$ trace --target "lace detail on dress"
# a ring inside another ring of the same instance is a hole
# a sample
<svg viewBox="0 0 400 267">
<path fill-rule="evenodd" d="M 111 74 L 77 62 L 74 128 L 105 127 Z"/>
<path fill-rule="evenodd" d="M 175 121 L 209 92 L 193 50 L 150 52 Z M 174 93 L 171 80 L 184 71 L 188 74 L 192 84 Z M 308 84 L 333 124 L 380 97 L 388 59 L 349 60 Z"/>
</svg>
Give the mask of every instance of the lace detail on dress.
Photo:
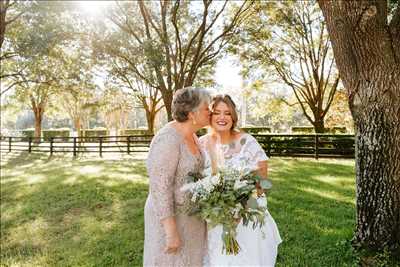
<svg viewBox="0 0 400 267">
<path fill-rule="evenodd" d="M 277 254 L 278 245 L 282 242 L 278 229 L 274 220 L 268 211 L 265 219 L 265 223 L 262 228 L 253 229 L 240 223 L 237 228 L 237 237 L 241 250 L 238 255 L 226 255 L 221 253 L 222 249 L 222 242 L 221 237 L 223 227 L 219 225 L 208 230 L 207 251 L 204 261 L 204 266 L 274 266 Z M 226 145 L 220 145 L 218 149 L 222 150 L 224 159 L 223 161 L 226 167 L 237 169 L 256 169 L 260 161 L 268 160 L 267 156 L 254 137 L 248 134 L 242 134 L 238 140 Z M 207 135 L 200 138 L 200 142 L 205 152 L 209 151 L 210 137 L 211 136 Z M 205 172 L 210 172 L 211 168 L 211 161 L 209 153 L 206 153 L 205 160 Z M 267 198 L 263 197 L 258 199 L 257 201 L 267 202 Z"/>
<path fill-rule="evenodd" d="M 171 135 L 171 133 L 165 131 L 155 137 L 151 144 L 149 154 L 147 160 L 147 167 L 149 178 L 149 188 L 153 201 L 159 204 L 154 206 L 154 209 L 157 216 L 161 220 L 165 218 L 173 216 L 175 214 L 174 207 L 174 184 L 176 169 L 177 169 L 180 151 L 180 141 L 178 136 Z"/>
<path fill-rule="evenodd" d="M 260 145 L 254 137 L 248 134 L 242 134 L 238 139 L 229 144 L 217 145 L 217 151 L 219 148 L 222 152 L 224 158 L 223 163 L 226 167 L 230 167 L 242 169 L 245 168 L 256 169 L 258 166 L 258 162 L 269 160 L 266 154 Z M 205 159 L 205 169 L 211 168 L 211 159 L 208 150 L 209 150 L 208 145 L 210 136 L 207 135 L 200 138 L 200 143 L 203 150 L 207 153 Z"/>
<path fill-rule="evenodd" d="M 203 154 L 195 155 L 191 154 L 182 137 L 169 123 L 162 129 L 157 134 L 153 139 L 148 156 L 147 163 L 147 167 L 149 178 L 149 193 L 145 207 L 145 234 L 143 264 L 145 266 L 202 266 L 202 262 L 205 251 L 205 241 L 206 237 L 205 222 L 197 218 L 180 213 L 179 208 L 188 198 L 188 194 L 183 192 L 179 189 L 184 185 L 186 175 L 190 172 L 200 171 L 203 166 Z M 168 254 L 164 253 L 165 245 L 165 233 L 160 220 L 171 216 L 175 216 L 178 231 L 183 244 L 177 254 Z"/>
</svg>

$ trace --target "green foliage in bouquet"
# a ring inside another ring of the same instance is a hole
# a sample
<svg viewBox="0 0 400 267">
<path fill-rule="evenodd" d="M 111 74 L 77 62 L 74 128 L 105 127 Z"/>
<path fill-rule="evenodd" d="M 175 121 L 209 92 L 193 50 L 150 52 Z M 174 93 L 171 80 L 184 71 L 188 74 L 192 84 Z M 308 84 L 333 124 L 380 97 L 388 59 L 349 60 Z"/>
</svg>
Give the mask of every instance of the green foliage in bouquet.
<svg viewBox="0 0 400 267">
<path fill-rule="evenodd" d="M 223 229 L 222 238 L 224 244 L 223 249 L 227 254 L 236 254 L 240 251 L 240 247 L 236 239 L 236 228 L 241 219 L 246 227 L 251 222 L 253 229 L 263 226 L 267 207 L 259 204 L 257 200 L 258 197 L 257 188 L 267 189 L 271 188 L 271 183 L 263 179 L 254 172 L 229 169 L 221 169 L 214 175 L 204 176 L 198 173 L 189 173 L 187 179 L 188 183 L 185 190 L 190 191 L 191 199 L 185 210 L 188 215 L 195 215 L 207 221 L 209 227 L 212 228 L 218 225 L 222 225 Z"/>
</svg>

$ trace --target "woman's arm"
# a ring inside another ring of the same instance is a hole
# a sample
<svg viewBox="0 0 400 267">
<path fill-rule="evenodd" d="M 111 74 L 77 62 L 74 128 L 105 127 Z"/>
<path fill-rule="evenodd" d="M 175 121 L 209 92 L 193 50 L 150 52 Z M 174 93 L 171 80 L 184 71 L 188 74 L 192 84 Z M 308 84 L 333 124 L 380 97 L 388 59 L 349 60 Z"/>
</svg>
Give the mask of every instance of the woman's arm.
<svg viewBox="0 0 400 267">
<path fill-rule="evenodd" d="M 166 238 L 166 242 L 165 253 L 174 253 L 181 245 L 180 239 L 176 224 L 174 205 L 174 189 L 176 170 L 179 163 L 180 151 L 180 139 L 175 136 L 165 134 L 162 136 L 157 136 L 151 146 L 147 161 L 147 169 L 149 177 L 150 190 L 151 197 L 153 201 L 153 210 L 163 226 Z"/>
<path fill-rule="evenodd" d="M 268 163 L 265 159 L 265 161 L 259 161 L 258 164 L 257 174 L 262 178 L 265 179 L 267 179 L 268 175 Z"/>
</svg>

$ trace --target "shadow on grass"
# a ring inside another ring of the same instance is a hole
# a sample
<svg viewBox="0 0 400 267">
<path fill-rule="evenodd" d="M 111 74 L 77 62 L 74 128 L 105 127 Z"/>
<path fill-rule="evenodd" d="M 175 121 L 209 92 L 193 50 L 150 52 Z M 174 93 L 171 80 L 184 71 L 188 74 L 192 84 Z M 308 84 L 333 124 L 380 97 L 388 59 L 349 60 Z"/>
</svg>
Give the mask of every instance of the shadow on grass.
<svg viewBox="0 0 400 267">
<path fill-rule="evenodd" d="M 336 163 L 291 159 L 276 159 L 271 162 L 272 169 L 270 176 L 274 183 L 274 187 L 268 197 L 271 213 L 277 223 L 284 242 L 280 245 L 277 266 L 353 266 L 355 258 L 344 241 L 351 238 L 354 229 L 355 213 L 354 201 L 355 197 L 354 176 L 354 166 Z"/>
<path fill-rule="evenodd" d="M 2 166 L 5 176 L 2 175 L 1 200 L 2 217 L 1 222 L 1 262 L 7 265 L 17 264 L 63 266 L 89 265 L 94 266 L 141 266 L 143 241 L 143 210 L 148 188 L 144 163 L 140 161 L 129 160 L 115 161 L 87 160 L 83 161 L 63 160 L 35 155 L 26 157 L 25 161 L 20 155 Z M 7 181 L 15 178 L 14 172 L 20 175 L 18 180 Z M 28 179 L 39 175 L 42 177 L 34 181 Z M 84 170 L 81 175 L 78 170 Z M 30 165 L 35 162 L 34 166 Z"/>
<path fill-rule="evenodd" d="M 80 265 L 97 266 L 142 266 L 143 233 L 144 229 L 143 209 L 148 189 L 145 166 L 143 161 L 130 159 L 118 160 L 86 159 L 81 160 L 62 157 L 53 157 L 33 155 L 20 155 L 10 159 L 2 166 L 5 175 L 1 179 L 1 242 L 2 246 L 1 261 L 7 265 L 29 265 L 72 266 Z M 351 237 L 354 223 L 354 165 L 333 162 L 274 158 L 270 163 L 274 187 L 268 197 L 271 213 L 277 223 L 284 242 L 280 245 L 277 266 L 350 266 L 354 263 L 353 256 L 342 242 Z"/>
</svg>

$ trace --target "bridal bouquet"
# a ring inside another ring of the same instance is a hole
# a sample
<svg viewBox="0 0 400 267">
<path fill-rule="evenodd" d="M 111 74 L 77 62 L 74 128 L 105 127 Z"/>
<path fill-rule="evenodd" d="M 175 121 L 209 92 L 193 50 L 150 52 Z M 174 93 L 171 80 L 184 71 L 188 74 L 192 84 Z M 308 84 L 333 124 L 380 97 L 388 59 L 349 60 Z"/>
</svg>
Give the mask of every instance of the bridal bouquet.
<svg viewBox="0 0 400 267">
<path fill-rule="evenodd" d="M 257 201 L 258 196 L 257 189 L 257 185 L 264 189 L 272 188 L 270 182 L 266 180 L 262 180 L 256 173 L 249 170 L 239 170 L 224 168 L 219 170 L 214 174 L 205 175 L 197 173 L 189 173 L 188 178 L 188 183 L 181 188 L 182 191 L 188 191 L 191 196 L 189 203 L 185 208 L 185 212 L 190 215 L 195 215 L 207 221 L 209 227 L 211 228 L 221 224 L 223 228 L 222 240 L 223 238 L 223 250 L 228 254 L 236 254 L 240 251 L 240 247 L 236 239 L 236 229 L 238 222 L 242 219 L 244 225 L 252 224 L 253 229 L 264 224 L 265 213 L 267 208 L 264 204 L 259 204 Z"/>
</svg>

